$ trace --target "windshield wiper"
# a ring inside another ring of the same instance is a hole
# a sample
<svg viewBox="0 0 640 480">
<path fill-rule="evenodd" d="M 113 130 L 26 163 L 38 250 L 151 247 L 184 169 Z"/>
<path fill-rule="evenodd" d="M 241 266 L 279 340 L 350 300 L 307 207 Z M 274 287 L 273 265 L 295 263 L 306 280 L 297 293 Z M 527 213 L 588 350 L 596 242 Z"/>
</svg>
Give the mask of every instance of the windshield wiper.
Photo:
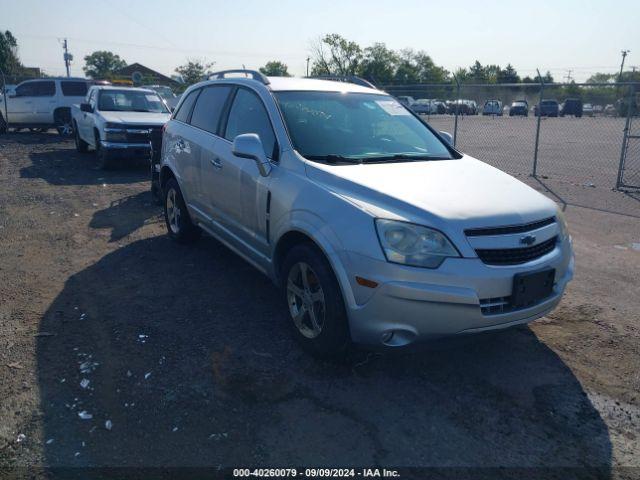
<svg viewBox="0 0 640 480">
<path fill-rule="evenodd" d="M 395 162 L 413 161 L 426 160 L 445 160 L 449 157 L 434 156 L 418 154 L 419 155 L 411 154 L 395 154 L 393 155 L 375 156 L 367 157 L 362 160 L 363 163 L 372 163 Z"/>
<path fill-rule="evenodd" d="M 345 157 L 341 155 L 333 154 L 329 154 L 327 155 L 304 155 L 305 158 L 316 161 L 320 161 L 332 164 L 340 163 L 361 164 L 362 160 L 358 158 Z"/>
</svg>

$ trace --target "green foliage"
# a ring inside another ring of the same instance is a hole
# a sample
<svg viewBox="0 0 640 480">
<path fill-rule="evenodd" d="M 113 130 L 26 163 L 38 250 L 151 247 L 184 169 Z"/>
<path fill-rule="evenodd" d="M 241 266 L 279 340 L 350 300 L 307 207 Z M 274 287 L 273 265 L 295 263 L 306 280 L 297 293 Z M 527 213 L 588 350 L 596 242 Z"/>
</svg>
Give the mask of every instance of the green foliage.
<svg viewBox="0 0 640 480">
<path fill-rule="evenodd" d="M 203 80 L 209 70 L 213 65 L 213 63 L 207 63 L 197 60 L 190 59 L 186 64 L 177 67 L 175 70 L 181 77 L 183 81 L 186 85 L 191 85 Z"/>
<path fill-rule="evenodd" d="M 377 84 L 383 85 L 392 83 L 399 61 L 398 54 L 392 50 L 388 49 L 384 43 L 374 43 L 373 45 L 364 49 L 364 56 L 358 68 L 358 75 Z"/>
<path fill-rule="evenodd" d="M 17 40 L 9 30 L 2 32 L 0 30 L 0 68 L 4 73 L 6 75 L 18 75 L 22 67 L 17 54 L 18 47 Z"/>
<path fill-rule="evenodd" d="M 348 40 L 338 34 L 327 34 L 312 46 L 312 51 L 313 63 L 311 73 L 312 76 L 325 75 L 334 75 L 347 76 L 356 75 L 359 64 L 363 56 L 362 48 L 356 43 Z"/>
<path fill-rule="evenodd" d="M 263 74 L 267 76 L 272 76 L 289 77 L 290 75 L 288 72 L 288 66 L 284 63 L 280 61 L 274 61 L 270 61 L 266 63 L 264 67 L 260 67 L 259 71 Z"/>
<path fill-rule="evenodd" d="M 120 56 L 109 51 L 96 51 L 91 54 L 84 57 L 85 65 L 83 69 L 86 75 L 94 79 L 110 79 L 114 74 L 114 72 L 126 66 L 127 64 Z"/>
</svg>

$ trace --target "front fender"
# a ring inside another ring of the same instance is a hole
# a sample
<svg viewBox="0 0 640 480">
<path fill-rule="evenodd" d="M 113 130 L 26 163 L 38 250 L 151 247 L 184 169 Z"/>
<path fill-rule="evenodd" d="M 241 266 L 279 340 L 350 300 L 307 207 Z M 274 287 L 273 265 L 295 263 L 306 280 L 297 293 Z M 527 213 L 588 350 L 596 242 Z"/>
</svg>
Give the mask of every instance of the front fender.
<svg viewBox="0 0 640 480">
<path fill-rule="evenodd" d="M 341 242 L 338 236 L 328 223 L 318 215 L 308 210 L 292 210 L 289 215 L 281 219 L 273 226 L 276 240 L 273 245 L 278 245 L 279 240 L 286 234 L 292 231 L 299 232 L 310 238 L 322 251 L 329 262 L 339 283 L 345 302 L 349 308 L 355 307 L 356 303 L 345 265 L 349 261 Z M 275 277 L 275 266 L 274 264 L 274 279 Z"/>
</svg>

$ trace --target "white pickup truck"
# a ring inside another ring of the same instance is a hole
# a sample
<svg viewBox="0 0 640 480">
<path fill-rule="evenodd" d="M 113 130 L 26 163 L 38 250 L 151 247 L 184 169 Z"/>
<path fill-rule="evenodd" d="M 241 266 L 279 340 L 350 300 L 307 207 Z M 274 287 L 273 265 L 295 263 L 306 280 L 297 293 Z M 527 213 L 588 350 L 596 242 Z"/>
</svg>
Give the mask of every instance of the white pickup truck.
<svg viewBox="0 0 640 480">
<path fill-rule="evenodd" d="M 62 137 L 72 135 L 72 127 L 70 110 L 72 105 L 81 101 L 87 93 L 90 81 L 80 78 L 65 78 L 48 78 L 28 80 L 21 83 L 7 91 L 7 96 L 0 95 L 0 133 L 9 128 L 19 129 L 26 128 L 33 130 L 47 130 L 54 127 Z"/>
<path fill-rule="evenodd" d="M 92 86 L 82 104 L 72 106 L 72 117 L 77 152 L 86 152 L 91 145 L 96 151 L 100 165 L 104 169 L 110 168 L 118 158 L 149 156 L 151 132 L 156 129 L 160 130 L 170 117 L 170 111 L 166 104 L 155 91 L 148 89 L 113 86 Z"/>
</svg>

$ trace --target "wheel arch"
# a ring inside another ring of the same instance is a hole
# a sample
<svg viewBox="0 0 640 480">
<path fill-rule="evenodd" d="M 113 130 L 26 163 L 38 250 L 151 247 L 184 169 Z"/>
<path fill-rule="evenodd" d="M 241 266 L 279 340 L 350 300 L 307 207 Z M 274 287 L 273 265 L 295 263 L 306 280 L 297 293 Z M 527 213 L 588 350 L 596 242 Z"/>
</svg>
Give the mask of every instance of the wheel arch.
<svg viewBox="0 0 640 480">
<path fill-rule="evenodd" d="M 320 251 L 328 262 L 342 292 L 346 308 L 356 305 L 355 300 L 342 259 L 327 238 L 324 237 L 321 232 L 317 231 L 313 234 L 313 228 L 304 228 L 307 226 L 299 225 L 292 225 L 290 229 L 280 235 L 274 247 L 272 257 L 272 267 L 273 279 L 279 286 L 281 277 L 281 267 L 288 252 L 297 245 L 305 243 L 312 245 Z"/>
</svg>

